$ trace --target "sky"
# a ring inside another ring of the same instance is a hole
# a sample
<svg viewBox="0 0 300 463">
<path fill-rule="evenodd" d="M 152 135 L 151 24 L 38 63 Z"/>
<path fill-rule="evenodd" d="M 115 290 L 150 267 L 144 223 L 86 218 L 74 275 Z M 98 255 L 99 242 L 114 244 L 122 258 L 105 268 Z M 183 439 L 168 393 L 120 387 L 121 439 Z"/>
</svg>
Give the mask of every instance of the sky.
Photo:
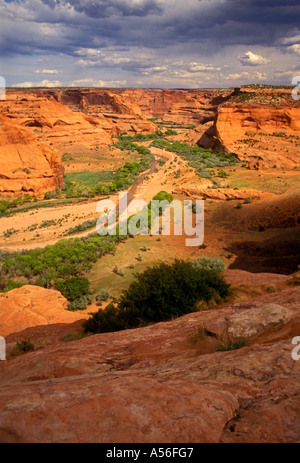
<svg viewBox="0 0 300 463">
<path fill-rule="evenodd" d="M 300 0 L 65 0 L 0 0 L 0 75 L 6 79 L 7 86 L 29 87 L 33 86 L 174 88 L 224 88 L 253 83 L 264 84 L 291 85 L 292 78 L 300 75 Z"/>
</svg>

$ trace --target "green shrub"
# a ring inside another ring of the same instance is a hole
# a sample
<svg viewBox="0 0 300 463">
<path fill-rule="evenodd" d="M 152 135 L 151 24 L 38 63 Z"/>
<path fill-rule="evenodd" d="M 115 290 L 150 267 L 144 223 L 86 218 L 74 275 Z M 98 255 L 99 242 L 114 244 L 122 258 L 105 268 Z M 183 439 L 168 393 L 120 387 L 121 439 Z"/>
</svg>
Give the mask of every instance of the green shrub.
<svg viewBox="0 0 300 463">
<path fill-rule="evenodd" d="M 40 230 L 42 228 L 48 228 L 48 227 L 56 225 L 56 221 L 54 220 L 46 220 L 42 222 L 39 226 Z"/>
<path fill-rule="evenodd" d="M 102 289 L 98 292 L 97 299 L 96 297 L 97 301 L 98 302 L 107 301 L 111 294 L 111 292 L 107 289 Z"/>
<path fill-rule="evenodd" d="M 72 341 L 81 339 L 86 336 L 85 335 L 83 332 L 78 332 L 80 333 L 68 333 L 62 336 L 59 340 L 61 341 L 68 342 L 72 342 Z"/>
<path fill-rule="evenodd" d="M 220 341 L 216 348 L 216 351 L 219 352 L 231 351 L 235 350 L 240 349 L 247 346 L 248 344 L 247 340 L 243 338 L 239 338 L 237 339 L 225 339 Z"/>
<path fill-rule="evenodd" d="M 61 281 L 56 282 L 56 288 L 71 302 L 76 300 L 90 293 L 90 284 L 88 279 L 84 277 L 74 277 Z"/>
<path fill-rule="evenodd" d="M 223 170 L 219 170 L 221 171 L 218 171 L 218 177 L 225 178 L 229 176 L 230 175 Z"/>
<path fill-rule="evenodd" d="M 36 350 L 34 345 L 30 340 L 29 338 L 25 338 L 27 339 L 17 342 L 16 344 L 12 349 L 10 353 L 14 356 L 24 353 L 25 353 Z"/>
<path fill-rule="evenodd" d="M 204 326 L 201 326 L 191 338 L 192 343 L 195 344 L 199 341 L 197 340 L 204 340 L 206 336 L 206 332 Z"/>
<path fill-rule="evenodd" d="M 15 276 L 17 271 L 22 273 L 28 280 L 32 277 L 39 276 L 44 278 L 50 283 L 55 279 L 60 278 L 64 279 L 73 276 L 79 275 L 89 270 L 96 261 L 102 256 L 115 250 L 115 245 L 125 237 L 117 236 L 100 236 L 97 234 L 82 238 L 75 238 L 62 240 L 53 245 L 38 249 L 21 251 L 12 253 L 6 252 L 0 252 L 0 262 L 2 275 Z"/>
<path fill-rule="evenodd" d="M 1 278 L 0 279 L 0 292 L 7 292 L 17 288 L 19 288 L 24 285 L 23 284 L 19 282 L 9 279 L 5 280 Z"/>
<path fill-rule="evenodd" d="M 165 200 L 169 202 L 170 204 L 173 200 L 173 197 L 171 193 L 167 193 L 166 191 L 162 191 L 158 193 L 151 199 L 157 201 L 161 201 Z"/>
<path fill-rule="evenodd" d="M 13 228 L 9 229 L 8 229 L 4 232 L 3 233 L 4 237 L 7 238 L 8 238 L 13 234 L 17 232 L 18 231 Z"/>
<path fill-rule="evenodd" d="M 57 196 L 56 195 L 54 192 L 50 191 L 46 192 L 44 195 L 44 199 L 47 200 L 53 199 Z"/>
<path fill-rule="evenodd" d="M 112 332 L 117 331 L 123 330 L 125 326 L 125 322 L 123 318 L 120 310 L 113 304 L 109 304 L 104 310 L 100 310 L 93 315 L 90 319 L 86 320 L 83 324 L 83 328 L 86 333 Z"/>
<path fill-rule="evenodd" d="M 202 206 L 199 204 L 194 202 L 192 205 L 192 211 L 194 214 L 202 212 L 203 210 Z"/>
<path fill-rule="evenodd" d="M 93 300 L 92 296 L 88 295 L 84 295 L 76 299 L 68 304 L 68 310 L 70 311 L 85 310 L 89 304 L 91 304 Z"/>
<path fill-rule="evenodd" d="M 71 235 L 82 232 L 88 229 L 90 229 L 96 227 L 97 221 L 99 219 L 92 219 L 79 224 L 75 226 L 68 229 L 65 233 L 67 235 Z"/>
<path fill-rule="evenodd" d="M 152 141 L 151 146 L 155 147 L 176 153 L 189 162 L 189 166 L 196 169 L 202 178 L 211 178 L 211 173 L 206 169 L 210 169 L 214 167 L 222 167 L 236 164 L 238 161 L 234 155 L 230 153 L 218 153 L 196 146 L 192 146 L 186 143 L 177 142 L 171 142 L 160 139 Z"/>
<path fill-rule="evenodd" d="M 133 282 L 120 298 L 117 306 L 110 304 L 106 309 L 96 312 L 83 326 L 86 332 L 98 332 L 115 331 L 142 326 L 152 322 L 166 321 L 194 311 L 197 301 L 221 300 L 227 297 L 229 293 L 229 286 L 217 272 L 209 270 L 199 270 L 195 268 L 192 262 L 177 260 L 172 264 L 160 263 L 151 268 L 147 268 L 143 273 L 136 274 Z"/>
<path fill-rule="evenodd" d="M 202 270 L 213 271 L 219 273 L 223 272 L 226 268 L 225 264 L 223 262 L 219 257 L 215 258 L 203 257 L 201 257 L 194 260 L 193 265 L 194 268 L 200 271 Z"/>
</svg>

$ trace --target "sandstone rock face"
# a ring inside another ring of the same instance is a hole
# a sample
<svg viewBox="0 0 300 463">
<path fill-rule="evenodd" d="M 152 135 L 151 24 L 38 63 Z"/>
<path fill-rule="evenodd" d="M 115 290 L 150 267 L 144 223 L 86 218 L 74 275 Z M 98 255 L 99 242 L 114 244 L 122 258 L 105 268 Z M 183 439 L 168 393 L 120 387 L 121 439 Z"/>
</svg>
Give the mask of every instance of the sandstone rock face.
<svg viewBox="0 0 300 463">
<path fill-rule="evenodd" d="M 241 338 L 248 339 L 252 339 L 270 331 L 274 328 L 279 328 L 291 321 L 294 315 L 293 312 L 277 304 L 268 304 L 264 306 L 252 308 L 242 313 L 237 313 L 229 317 L 224 314 L 224 317 L 220 316 L 217 320 L 213 320 L 213 323 L 204 324 L 205 329 L 211 333 L 230 339 L 237 339 Z"/>
<path fill-rule="evenodd" d="M 285 283 L 290 279 L 290 275 L 284 275 L 269 273 L 253 273 L 238 269 L 227 269 L 224 273 L 225 278 L 227 283 L 234 286 L 245 285 L 275 285 Z"/>
<path fill-rule="evenodd" d="M 217 150 L 222 150 L 235 153 L 240 160 L 248 163 L 250 168 L 260 168 L 278 166 L 285 168 L 293 168 L 299 166 L 300 158 L 298 144 L 300 129 L 300 106 L 283 105 L 277 106 L 248 104 L 228 104 L 218 108 L 214 127 L 205 132 L 197 143 L 205 147 L 210 147 Z"/>
<path fill-rule="evenodd" d="M 94 118 L 81 112 L 74 112 L 65 105 L 61 104 L 50 95 L 48 97 L 41 95 L 40 97 L 33 92 L 17 92 L 9 91 L 4 105 L 0 105 L 0 112 L 5 116 L 15 121 L 19 124 L 31 128 L 43 141 L 52 142 L 58 142 L 62 140 L 67 143 L 71 142 L 92 143 L 97 143 L 99 146 L 111 143 L 111 136 L 117 133 L 113 123 L 103 117 L 98 117 Z"/>
<path fill-rule="evenodd" d="M 188 196 L 202 199 L 204 197 L 217 200 L 228 200 L 226 199 L 244 200 L 247 198 L 255 199 L 256 197 L 270 198 L 276 197 L 274 194 L 262 192 L 257 190 L 249 189 L 243 189 L 235 190 L 231 188 L 213 189 L 207 187 L 203 188 L 197 187 L 199 188 L 188 188 L 176 187 L 173 192 L 179 194 L 184 194 Z"/>
<path fill-rule="evenodd" d="M 184 90 L 154 89 L 75 89 L 62 90 L 56 89 L 54 90 L 41 90 L 35 93 L 39 96 L 51 96 L 61 103 L 76 111 L 80 110 L 96 117 L 104 116 L 108 120 L 112 121 L 119 129 L 119 133 L 125 131 L 129 133 L 144 132 L 154 132 L 158 128 L 146 118 L 160 118 L 166 123 L 189 125 L 196 125 L 209 121 L 213 121 L 218 106 L 233 92 L 229 91 L 223 95 L 222 91 L 214 89 Z"/>
<path fill-rule="evenodd" d="M 61 187 L 63 183 L 63 167 L 61 161 L 60 155 L 49 146 L 45 144 L 39 143 L 36 137 L 30 130 L 14 124 L 8 118 L 0 117 L 0 195 L 11 196 L 20 196 L 24 194 L 35 195 L 40 195 L 48 191 L 53 191 L 57 187 Z"/>
<path fill-rule="evenodd" d="M 45 325 L 57 323 L 71 323 L 84 318 L 79 312 L 75 313 L 67 311 L 68 301 L 58 291 L 45 289 L 37 286 L 26 285 L 22 287 L 0 295 L 0 336 L 5 337 L 12 333 L 15 333 L 24 330 L 29 327 L 33 327 L 39 325 Z"/>
<path fill-rule="evenodd" d="M 116 136 L 124 132 L 131 134 L 138 133 L 152 133 L 157 130 L 157 126 L 148 120 L 141 110 L 140 106 L 131 99 L 125 98 L 119 93 L 111 90 L 93 89 L 69 89 L 62 91 L 59 90 L 43 91 L 36 92 L 40 97 L 45 96 L 56 99 L 62 106 L 66 106 L 72 109 L 76 115 L 75 111 L 81 111 L 91 117 L 96 121 L 112 136 Z"/>
<path fill-rule="evenodd" d="M 300 437 L 300 396 L 299 391 L 300 363 L 292 359 L 292 338 L 300 326 L 300 289 L 296 287 L 258 297 L 246 302 L 233 304 L 220 309 L 189 314 L 176 320 L 134 330 L 96 335 L 69 343 L 62 343 L 0 363 L 0 441 L 5 442 L 69 442 L 150 443 L 245 442 L 297 442 Z M 225 318 L 233 326 L 256 326 L 262 323 L 266 330 L 257 338 L 252 338 L 249 346 L 236 351 L 215 352 L 217 338 L 211 335 L 195 342 L 192 338 L 202 326 L 208 327 Z M 272 327 L 271 316 L 273 312 L 276 321 Z"/>
</svg>

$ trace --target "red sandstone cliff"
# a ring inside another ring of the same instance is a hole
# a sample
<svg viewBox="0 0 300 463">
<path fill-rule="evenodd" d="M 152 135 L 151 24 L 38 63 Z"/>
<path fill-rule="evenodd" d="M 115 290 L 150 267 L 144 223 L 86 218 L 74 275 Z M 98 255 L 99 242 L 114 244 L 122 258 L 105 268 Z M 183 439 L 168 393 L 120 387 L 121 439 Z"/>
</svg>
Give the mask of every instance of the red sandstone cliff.
<svg viewBox="0 0 300 463">
<path fill-rule="evenodd" d="M 240 160 L 249 164 L 249 167 L 256 168 L 279 166 L 285 168 L 293 168 L 299 166 L 300 160 L 300 152 L 299 148 L 300 144 L 300 107 L 297 105 L 282 105 L 278 106 L 251 104 L 228 104 L 218 108 L 214 126 L 208 129 L 197 142 L 201 146 L 218 150 L 222 150 L 235 153 Z"/>
<path fill-rule="evenodd" d="M 63 168 L 59 154 L 51 147 L 39 142 L 31 130 L 14 124 L 7 118 L 0 116 L 0 194 L 4 196 L 18 196 L 23 194 L 38 195 L 44 194 L 47 191 L 55 190 L 56 187 L 61 187 L 63 183 Z"/>
</svg>

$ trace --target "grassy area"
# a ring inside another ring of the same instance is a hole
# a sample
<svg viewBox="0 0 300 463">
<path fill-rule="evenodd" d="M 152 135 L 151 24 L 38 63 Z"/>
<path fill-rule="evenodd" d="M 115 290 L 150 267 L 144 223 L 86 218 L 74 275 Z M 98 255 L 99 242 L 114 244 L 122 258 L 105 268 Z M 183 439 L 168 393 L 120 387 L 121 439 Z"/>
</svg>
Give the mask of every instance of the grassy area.
<svg viewBox="0 0 300 463">
<path fill-rule="evenodd" d="M 69 173 L 65 174 L 64 178 L 66 186 L 70 186 L 73 183 L 77 183 L 84 187 L 90 187 L 98 183 L 107 183 L 112 182 L 115 178 L 117 172 L 107 171 L 85 171 L 79 172 Z"/>
<path fill-rule="evenodd" d="M 285 194 L 290 189 L 294 189 L 299 187 L 299 177 L 295 172 L 297 171 L 283 171 L 283 169 L 265 169 L 262 173 L 237 166 L 236 170 L 230 170 L 226 167 L 226 171 L 230 174 L 227 178 L 226 181 L 230 188 L 247 189 L 253 189 L 275 194 Z"/>
<path fill-rule="evenodd" d="M 161 251 L 165 244 L 168 237 L 162 237 L 159 242 L 157 236 L 144 236 L 140 235 L 133 238 L 129 238 L 123 243 L 119 245 L 115 255 L 110 254 L 102 257 L 99 261 L 94 264 L 88 276 L 93 290 L 98 291 L 103 288 L 108 288 L 114 297 L 118 297 L 123 290 L 127 289 L 129 285 L 134 279 L 134 273 L 139 273 L 143 271 L 148 267 L 156 263 L 162 256 Z M 114 272 L 115 266 L 124 271 L 124 276 L 121 276 Z M 171 255 L 164 256 L 164 261 L 171 261 L 175 258 Z M 138 255 L 142 256 L 142 262 L 137 259 Z M 146 244 L 147 251 L 141 251 Z"/>
</svg>

